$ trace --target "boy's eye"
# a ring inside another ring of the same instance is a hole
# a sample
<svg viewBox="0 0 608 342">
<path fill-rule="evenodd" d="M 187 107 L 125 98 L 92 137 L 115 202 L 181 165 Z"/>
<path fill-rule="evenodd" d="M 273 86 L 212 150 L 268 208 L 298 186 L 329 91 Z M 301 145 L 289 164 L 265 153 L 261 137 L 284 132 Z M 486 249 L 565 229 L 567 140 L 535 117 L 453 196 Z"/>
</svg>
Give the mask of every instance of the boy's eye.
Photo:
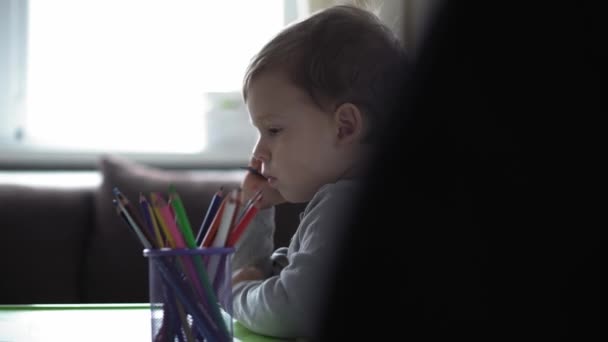
<svg viewBox="0 0 608 342">
<path fill-rule="evenodd" d="M 281 132 L 281 129 L 279 128 L 270 128 L 267 130 L 270 136 L 274 136 Z"/>
</svg>

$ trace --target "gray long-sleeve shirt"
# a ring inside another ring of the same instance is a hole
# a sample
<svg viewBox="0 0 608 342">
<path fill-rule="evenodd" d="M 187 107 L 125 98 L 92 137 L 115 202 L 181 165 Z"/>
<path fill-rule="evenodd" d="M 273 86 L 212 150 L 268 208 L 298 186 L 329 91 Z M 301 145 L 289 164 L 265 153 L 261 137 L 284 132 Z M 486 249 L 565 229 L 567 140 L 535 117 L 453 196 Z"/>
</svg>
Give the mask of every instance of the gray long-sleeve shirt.
<svg viewBox="0 0 608 342">
<path fill-rule="evenodd" d="M 232 261 L 234 270 L 249 265 L 256 265 L 270 276 L 262 281 L 246 281 L 233 286 L 233 303 L 234 317 L 246 327 L 255 332 L 272 336 L 292 338 L 311 336 L 319 319 L 318 312 L 324 299 L 324 291 L 327 287 L 328 271 L 332 269 L 337 240 L 344 216 L 348 211 L 356 189 L 356 182 L 344 180 L 322 186 L 308 204 L 301 216 L 301 221 L 287 249 L 273 250 L 274 208 L 260 211 L 237 245 Z"/>
</svg>

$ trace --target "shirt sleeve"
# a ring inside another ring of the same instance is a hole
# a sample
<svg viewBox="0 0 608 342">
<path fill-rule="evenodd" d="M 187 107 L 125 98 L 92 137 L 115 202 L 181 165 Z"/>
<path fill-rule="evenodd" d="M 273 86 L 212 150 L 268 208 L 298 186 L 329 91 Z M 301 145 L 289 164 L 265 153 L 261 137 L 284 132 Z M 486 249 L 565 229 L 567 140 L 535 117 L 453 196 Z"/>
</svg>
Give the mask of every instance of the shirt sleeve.
<svg viewBox="0 0 608 342">
<path fill-rule="evenodd" d="M 288 338 L 309 336 L 313 330 L 317 316 L 312 314 L 316 310 L 320 300 L 318 281 L 316 273 L 323 265 L 318 255 L 320 246 L 314 248 L 306 248 L 292 254 L 289 258 L 289 264 L 277 275 L 262 281 L 250 281 L 237 284 L 233 290 L 233 306 L 235 318 L 246 327 L 257 333 L 274 336 Z"/>
<path fill-rule="evenodd" d="M 350 183 L 341 183 L 322 190 L 308 204 L 296 233 L 290 244 L 287 256 L 288 264 L 276 275 L 271 276 L 264 280 L 240 282 L 233 287 L 233 317 L 247 328 L 256 333 L 284 338 L 313 337 L 319 323 L 319 314 L 327 294 L 327 281 L 331 276 L 330 272 L 334 265 L 337 238 L 342 235 L 344 215 L 348 215 L 350 200 L 353 194 Z"/>
<path fill-rule="evenodd" d="M 287 264 L 278 275 L 272 276 L 262 281 L 245 281 L 233 286 L 233 303 L 234 317 L 244 326 L 257 333 L 284 338 L 305 337 L 310 337 L 318 323 L 318 311 L 320 307 L 320 303 L 324 298 L 324 285 L 323 280 L 327 278 L 322 272 L 329 269 L 329 260 L 333 259 L 331 253 L 333 252 L 332 243 L 336 225 L 332 215 L 335 211 L 324 203 L 305 215 L 292 242 L 298 245 L 294 251 L 291 245 Z"/>
</svg>

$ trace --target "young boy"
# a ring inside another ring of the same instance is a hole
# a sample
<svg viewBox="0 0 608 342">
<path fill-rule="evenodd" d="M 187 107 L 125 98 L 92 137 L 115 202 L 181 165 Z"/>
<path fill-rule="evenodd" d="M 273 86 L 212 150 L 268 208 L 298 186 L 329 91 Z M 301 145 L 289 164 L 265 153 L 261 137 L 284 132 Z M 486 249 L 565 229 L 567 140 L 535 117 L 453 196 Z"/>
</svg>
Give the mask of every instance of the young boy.
<svg viewBox="0 0 608 342">
<path fill-rule="evenodd" d="M 262 190 L 261 210 L 237 245 L 233 261 L 234 318 L 256 333 L 287 338 L 312 336 L 323 300 L 324 279 L 328 276 L 324 271 L 331 268 L 330 259 L 338 246 L 335 242 L 339 229 L 348 215 L 349 204 L 356 195 L 356 180 L 365 168 L 366 156 L 396 101 L 395 92 L 401 86 L 405 64 L 405 56 L 400 43 L 393 33 L 372 14 L 356 7 L 336 6 L 320 12 L 284 30 L 267 44 L 252 61 L 245 75 L 243 93 L 251 121 L 260 133 L 250 165 L 264 176 L 248 173 L 242 184 L 244 199 L 251 198 L 256 191 Z M 285 201 L 295 203 L 308 202 L 297 230 L 288 248 L 273 250 L 274 206 Z"/>
</svg>

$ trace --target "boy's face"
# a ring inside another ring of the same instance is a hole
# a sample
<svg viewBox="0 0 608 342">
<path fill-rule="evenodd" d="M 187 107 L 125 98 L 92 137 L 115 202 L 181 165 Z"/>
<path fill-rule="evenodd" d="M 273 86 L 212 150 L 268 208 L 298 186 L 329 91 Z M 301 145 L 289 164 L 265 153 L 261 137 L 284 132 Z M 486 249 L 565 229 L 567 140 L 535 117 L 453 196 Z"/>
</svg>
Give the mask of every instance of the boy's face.
<svg viewBox="0 0 608 342">
<path fill-rule="evenodd" d="M 302 202 L 309 201 L 318 189 L 325 184 L 332 183 L 342 178 L 352 164 L 352 146 L 343 143 L 339 138 L 339 125 L 333 114 L 321 110 L 313 101 L 307 93 L 289 82 L 282 72 L 266 71 L 256 76 L 248 90 L 247 106 L 252 124 L 258 129 L 259 137 L 252 155 L 262 162 L 262 172 L 269 180 L 270 185 L 279 191 L 288 202 Z"/>
</svg>

